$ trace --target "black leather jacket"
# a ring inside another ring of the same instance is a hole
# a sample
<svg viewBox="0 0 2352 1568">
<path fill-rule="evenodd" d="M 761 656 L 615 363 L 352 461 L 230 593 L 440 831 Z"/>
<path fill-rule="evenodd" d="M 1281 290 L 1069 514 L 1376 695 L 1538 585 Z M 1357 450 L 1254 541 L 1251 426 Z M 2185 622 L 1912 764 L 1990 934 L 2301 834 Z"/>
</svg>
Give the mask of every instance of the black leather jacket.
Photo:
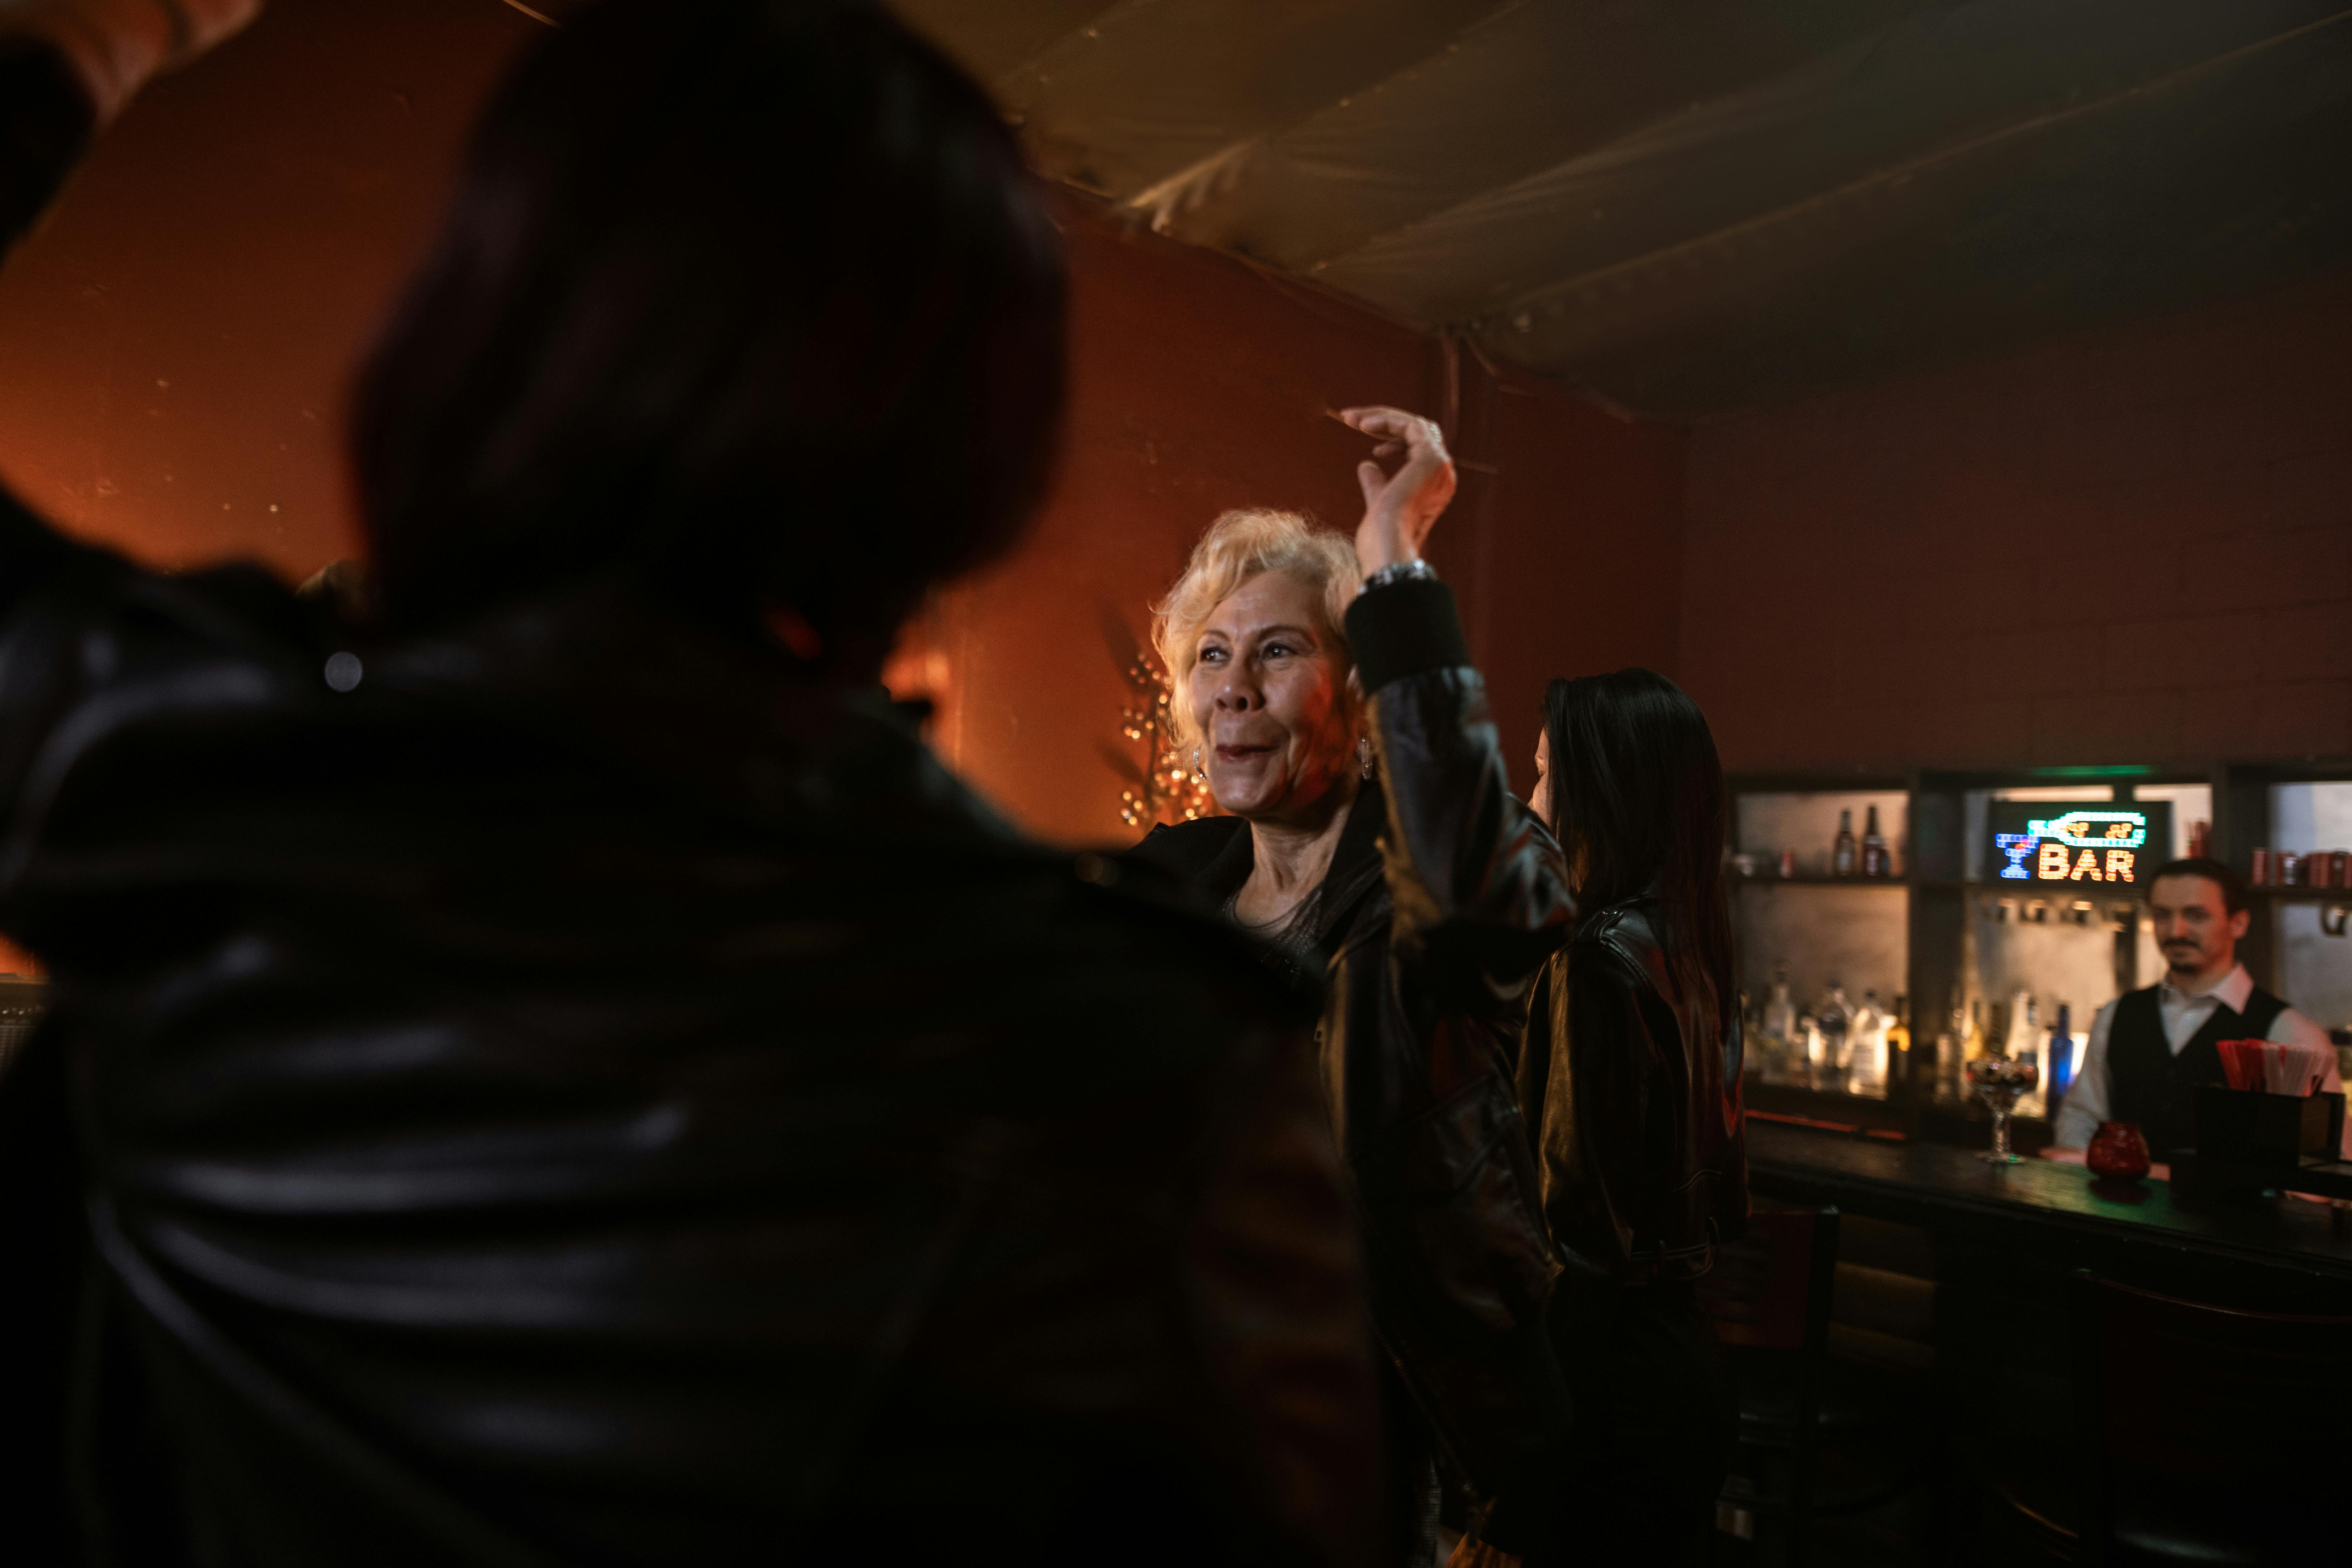
<svg viewBox="0 0 2352 1568">
<path fill-rule="evenodd" d="M 1348 633 L 1370 703 L 1381 780 L 1359 796 L 1321 891 L 1313 935 L 1330 969 L 1321 1044 L 1324 1089 L 1360 1206 L 1374 1314 L 1385 1344 L 1438 1440 L 1471 1487 L 1490 1498 L 1563 1438 L 1568 1400 L 1543 1326 L 1555 1267 L 1538 1201 L 1538 1173 L 1512 1083 L 1511 1062 L 1529 982 L 1569 931 L 1572 915 L 1557 845 L 1509 790 L 1481 678 L 1469 663 L 1448 588 L 1408 582 L 1364 593 L 1348 615 Z M 1156 831 L 1137 852 L 1193 877 L 1220 898 L 1239 888 L 1253 865 L 1249 833 L 1238 818 L 1213 818 Z"/>
<path fill-rule="evenodd" d="M 1547 965 L 1535 994 L 1518 1068 L 1522 1103 L 1538 1129 L 1545 1215 L 1574 1275 L 1587 1271 L 1627 1283 L 1695 1279 L 1711 1267 L 1715 1247 L 1745 1234 L 1748 1200 L 1741 1094 L 1742 1043 L 1736 1008 L 1726 1029 L 1711 1006 L 1695 1006 L 1670 975 L 1654 927 L 1655 906 L 1645 899 L 1591 912 L 1580 921 L 1573 941 Z"/>
<path fill-rule="evenodd" d="M 944 772 L 884 699 L 811 685 L 778 649 L 721 639 L 624 582 L 585 582 L 436 637 L 370 643 L 251 569 L 166 578 L 67 542 L 0 496 L 0 927 L 50 967 L 48 1018 L 0 1089 L 0 1507 L 10 1563 L 410 1564 L 1094 1562 L 1352 1563 L 1377 1552 L 1377 1398 L 1342 1181 L 1313 1080 L 1311 1012 L 1174 882 L 1024 842 Z M 1 125 L 0 195 L 51 190 L 75 128 L 18 136 Z M 77 109 L 52 58 L 0 58 Z"/>
</svg>

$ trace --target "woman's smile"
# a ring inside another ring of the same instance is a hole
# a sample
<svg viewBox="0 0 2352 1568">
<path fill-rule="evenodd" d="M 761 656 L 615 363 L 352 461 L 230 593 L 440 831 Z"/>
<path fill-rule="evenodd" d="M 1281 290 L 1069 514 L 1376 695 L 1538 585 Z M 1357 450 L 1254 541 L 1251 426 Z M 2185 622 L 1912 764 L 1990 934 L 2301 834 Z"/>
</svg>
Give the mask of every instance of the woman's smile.
<svg viewBox="0 0 2352 1568">
<path fill-rule="evenodd" d="M 1201 631 L 1197 658 L 1186 683 L 1196 722 L 1211 743 L 1204 760 L 1212 794 L 1224 811 L 1247 817 L 1325 814 L 1344 796 L 1332 796 L 1349 773 L 1356 740 L 1356 714 L 1348 691 L 1344 648 L 1329 626 L 1320 588 L 1283 572 L 1265 572 L 1245 581 L 1217 606 Z"/>
</svg>

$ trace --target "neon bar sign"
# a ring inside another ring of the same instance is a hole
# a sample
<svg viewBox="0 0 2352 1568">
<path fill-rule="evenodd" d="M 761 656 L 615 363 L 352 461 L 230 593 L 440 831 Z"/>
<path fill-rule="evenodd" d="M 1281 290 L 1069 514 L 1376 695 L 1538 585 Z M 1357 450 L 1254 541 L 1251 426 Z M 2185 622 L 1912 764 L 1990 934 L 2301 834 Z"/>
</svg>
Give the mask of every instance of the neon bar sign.
<svg viewBox="0 0 2352 1568">
<path fill-rule="evenodd" d="M 2009 882 L 2137 884 L 2142 868 L 2169 858 L 2170 803 L 2123 805 L 1995 802 L 1991 838 L 1994 878 Z"/>
</svg>

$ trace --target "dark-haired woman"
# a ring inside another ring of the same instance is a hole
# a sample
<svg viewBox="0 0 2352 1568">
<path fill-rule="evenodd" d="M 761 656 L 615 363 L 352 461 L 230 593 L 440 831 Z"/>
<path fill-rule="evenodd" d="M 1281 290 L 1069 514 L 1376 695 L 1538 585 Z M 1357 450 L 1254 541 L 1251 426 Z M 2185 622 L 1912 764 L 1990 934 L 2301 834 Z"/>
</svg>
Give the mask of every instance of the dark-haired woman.
<svg viewBox="0 0 2352 1568">
<path fill-rule="evenodd" d="M 1674 682 L 1645 669 L 1631 669 L 1549 686 L 1533 805 L 1559 837 L 1580 911 L 1574 934 L 1540 978 L 1517 1070 L 1523 1108 L 1538 1134 L 1545 1215 L 1566 1271 L 1552 1305 L 1553 1337 L 1577 1406 L 1574 1459 L 1558 1489 L 1528 1489 L 1496 1510 L 1484 1539 L 1536 1567 L 1555 1563 L 1676 1564 L 1703 1561 L 1730 1440 L 1731 1405 L 1711 1324 L 1695 1302 L 1693 1282 L 1711 1266 L 1716 1247 L 1744 1233 L 1748 1205 L 1740 1087 L 1741 1041 L 1728 912 L 1721 876 L 1725 804 L 1719 763 L 1704 715 Z"/>
<path fill-rule="evenodd" d="M 0 495 L 0 929 L 47 963 L 49 1016 L 0 1088 L 0 1497 L 12 1563 L 1358 1563 L 1374 1549 L 1377 1410 L 1343 1198 L 1312 1078 L 1305 1016 L 1225 930 L 1139 872 L 1027 845 L 944 773 L 873 683 L 897 623 L 924 592 L 1014 541 L 1048 468 L 1063 388 L 1064 273 L 1045 205 L 987 97 L 877 6 L 853 0 L 600 0 L 529 54 L 488 111 L 445 231 L 362 379 L 353 447 L 380 615 L 349 626 L 252 568 L 167 578 L 67 540 Z M 251 0 L 0 0 L 0 236 L 21 232 L 121 93 L 121 68 L 210 41 Z"/>
</svg>

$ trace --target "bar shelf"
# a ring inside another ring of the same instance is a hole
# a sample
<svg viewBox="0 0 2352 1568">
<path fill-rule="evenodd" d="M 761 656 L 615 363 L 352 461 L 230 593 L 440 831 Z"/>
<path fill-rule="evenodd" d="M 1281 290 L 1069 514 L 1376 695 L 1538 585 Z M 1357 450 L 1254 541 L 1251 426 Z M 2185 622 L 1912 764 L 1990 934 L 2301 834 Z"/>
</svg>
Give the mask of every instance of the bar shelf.
<svg viewBox="0 0 2352 1568">
<path fill-rule="evenodd" d="M 2313 826 L 2273 801 L 2292 798 L 2280 785 L 2352 784 L 2352 758 L 2305 757 L 2153 765 L 2126 764 L 1883 773 L 1785 770 L 1732 775 L 1732 850 L 1755 856 L 1756 873 L 1729 877 L 1752 1015 L 1768 993 L 1777 956 L 1791 969 L 1791 999 L 1801 1011 L 1814 1007 L 1829 977 L 1844 982 L 1850 1005 L 1871 985 L 1885 1006 L 1896 992 L 1907 997 L 1912 1048 L 1900 1062 L 1889 1059 L 1885 1098 L 1747 1079 L 1748 1105 L 1765 1116 L 1982 1146 L 1989 1118 L 1972 1100 L 1938 1096 L 1936 1046 L 1957 1000 L 1975 996 L 2000 1018 L 2015 979 L 1996 980 L 1980 968 L 1985 953 L 2013 958 L 2025 931 L 2062 931 L 2084 952 L 2112 952 L 2112 983 L 2035 994 L 2078 1002 L 2069 1026 L 2076 1040 L 2086 1037 L 2099 1003 L 2158 977 L 2144 922 L 2118 911 L 2141 900 L 2137 884 L 2001 883 L 1986 874 L 1988 799 L 2172 801 L 2179 839 L 2191 818 L 2210 822 L 2209 853 L 2247 876 L 2253 847 L 2306 853 L 2297 837 Z M 2352 908 L 2352 887 L 2250 886 L 2255 918 L 2239 953 L 2256 984 L 2287 997 L 2325 1025 L 2352 1023 L 2331 1004 L 2307 1006 L 2285 987 L 2286 948 L 2297 942 L 2306 989 L 2315 951 L 2332 967 L 2337 908 Z M 1897 874 L 1881 878 L 1828 876 L 1824 857 L 1838 809 L 1851 808 L 1858 825 L 1865 800 L 1878 803 Z M 1985 905 L 1994 897 L 2051 902 L 2047 921 L 1990 921 Z M 2021 1112 L 2011 1122 L 2021 1152 L 2048 1143 L 2052 1118 Z M 1774 875 L 1773 861 L 1793 845 L 1809 864 L 1793 878 Z M 1840 895 L 1839 889 L 1901 891 L 1902 900 Z M 1809 949 L 1822 950 L 1807 974 L 1795 973 Z M 1757 889 L 1805 889 L 1781 901 Z M 2087 918 L 2067 911 L 2070 901 L 2095 904 Z M 2317 837 L 2335 835 L 2323 810 Z"/>
</svg>

